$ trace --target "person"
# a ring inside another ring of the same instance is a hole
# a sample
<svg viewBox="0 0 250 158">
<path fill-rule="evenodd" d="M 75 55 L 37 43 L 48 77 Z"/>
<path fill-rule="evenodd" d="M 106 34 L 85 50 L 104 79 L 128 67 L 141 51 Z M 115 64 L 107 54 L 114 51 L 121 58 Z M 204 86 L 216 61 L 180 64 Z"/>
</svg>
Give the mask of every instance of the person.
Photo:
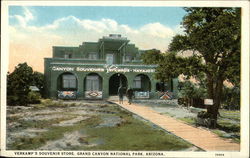
<svg viewBox="0 0 250 158">
<path fill-rule="evenodd" d="M 133 89 L 129 87 L 127 90 L 126 95 L 127 95 L 129 106 L 132 102 L 133 92 Z"/>
<path fill-rule="evenodd" d="M 121 85 L 118 89 L 118 90 L 119 104 L 123 104 L 123 87 Z"/>
</svg>

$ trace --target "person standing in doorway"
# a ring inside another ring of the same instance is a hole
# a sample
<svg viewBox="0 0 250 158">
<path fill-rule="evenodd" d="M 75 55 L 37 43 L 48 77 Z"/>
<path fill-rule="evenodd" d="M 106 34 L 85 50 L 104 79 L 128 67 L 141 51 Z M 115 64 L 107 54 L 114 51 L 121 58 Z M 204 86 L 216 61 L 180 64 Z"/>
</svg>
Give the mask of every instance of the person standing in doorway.
<svg viewBox="0 0 250 158">
<path fill-rule="evenodd" d="M 129 87 L 127 90 L 126 95 L 127 95 L 129 106 L 132 102 L 132 98 L 134 94 L 133 93 L 133 89 Z"/>
<path fill-rule="evenodd" d="M 123 88 L 121 84 L 118 89 L 118 90 L 119 104 L 123 104 L 123 95 L 124 91 L 123 93 Z"/>
</svg>

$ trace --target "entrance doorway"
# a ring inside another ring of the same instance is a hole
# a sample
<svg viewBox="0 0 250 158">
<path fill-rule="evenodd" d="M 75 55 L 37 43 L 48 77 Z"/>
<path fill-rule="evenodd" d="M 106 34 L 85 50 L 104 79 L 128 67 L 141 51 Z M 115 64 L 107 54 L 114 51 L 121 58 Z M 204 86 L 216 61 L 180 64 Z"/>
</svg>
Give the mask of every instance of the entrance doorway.
<svg viewBox="0 0 250 158">
<path fill-rule="evenodd" d="M 123 88 L 124 87 L 125 90 L 127 87 L 127 79 L 125 75 L 118 73 L 113 75 L 112 75 L 109 80 L 109 95 L 117 95 L 118 89 L 120 85 L 121 83 Z"/>
</svg>

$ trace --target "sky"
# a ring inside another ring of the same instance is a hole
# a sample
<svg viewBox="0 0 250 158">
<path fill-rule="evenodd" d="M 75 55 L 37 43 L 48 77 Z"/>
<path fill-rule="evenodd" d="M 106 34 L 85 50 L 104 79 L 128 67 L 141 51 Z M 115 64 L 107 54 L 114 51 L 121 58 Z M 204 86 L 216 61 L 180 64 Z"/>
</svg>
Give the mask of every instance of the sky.
<svg viewBox="0 0 250 158">
<path fill-rule="evenodd" d="M 154 48 L 165 52 L 171 40 L 176 34 L 184 33 L 180 24 L 185 13 L 182 7 L 138 7 L 118 6 L 114 7 L 110 6 L 44 6 L 9 6 L 9 34 L 10 40 L 9 51 L 9 72 L 13 71 L 15 67 L 19 63 L 27 62 L 33 69 L 35 71 L 43 72 L 44 68 L 44 57 L 52 57 L 52 46 L 78 46 L 82 44 L 82 42 L 97 42 L 100 37 L 112 34 L 120 34 L 124 37 L 126 37 L 140 49 L 150 49 Z"/>
</svg>

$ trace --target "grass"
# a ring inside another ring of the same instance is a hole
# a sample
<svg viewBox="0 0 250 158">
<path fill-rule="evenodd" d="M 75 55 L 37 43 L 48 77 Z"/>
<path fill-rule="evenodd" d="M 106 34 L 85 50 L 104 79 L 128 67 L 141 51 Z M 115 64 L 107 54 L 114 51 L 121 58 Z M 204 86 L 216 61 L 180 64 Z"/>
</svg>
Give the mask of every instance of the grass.
<svg viewBox="0 0 250 158">
<path fill-rule="evenodd" d="M 191 125 L 195 125 L 196 123 L 196 118 L 190 117 L 185 117 L 183 118 L 177 118 L 180 120 L 186 123 Z"/>
<path fill-rule="evenodd" d="M 220 109 L 220 117 L 218 117 L 217 124 L 218 124 L 216 129 L 208 129 L 210 130 L 214 133 L 220 137 L 225 138 L 229 138 L 233 140 L 234 142 L 239 143 L 240 143 L 240 111 L 231 111 L 222 109 L 221 111 Z M 188 119 L 184 118 L 184 121 L 188 123 L 189 121 Z M 193 122 L 189 122 L 194 125 L 195 123 Z M 235 122 L 237 123 L 232 123 L 232 121 Z M 231 136 L 227 135 L 230 133 Z"/>
<path fill-rule="evenodd" d="M 93 132 L 91 134 L 93 138 L 97 137 L 101 137 L 105 139 L 105 144 L 89 148 L 86 150 L 165 150 L 169 151 L 185 149 L 186 148 L 191 147 L 191 145 L 186 142 L 179 140 L 175 137 L 171 135 L 168 135 L 162 131 L 153 131 L 141 126 L 138 128 L 133 125 L 126 125 L 128 126 L 123 126 L 119 128 L 110 128 L 106 127 L 101 129 L 95 130 L 89 130 L 89 132 Z"/>
<path fill-rule="evenodd" d="M 13 116 L 11 117 L 6 117 L 8 123 L 9 122 L 16 122 L 20 119 L 22 118 L 19 116 Z"/>
<path fill-rule="evenodd" d="M 49 130 L 41 133 L 34 137 L 20 137 L 16 139 L 14 143 L 8 145 L 8 148 L 14 150 L 33 150 L 45 145 L 47 141 L 51 141 L 56 140 L 63 138 L 65 133 L 71 132 L 78 131 L 84 135 L 84 137 L 81 137 L 77 140 L 83 145 L 79 146 L 71 146 L 67 147 L 67 150 L 159 150 L 170 151 L 183 150 L 193 146 L 189 143 L 177 137 L 166 132 L 159 128 L 153 128 L 150 123 L 133 117 L 132 113 L 129 112 L 117 106 L 110 104 L 102 104 L 98 105 L 98 109 L 93 109 L 97 112 L 102 113 L 97 116 L 93 115 L 88 119 L 79 122 L 71 126 L 62 127 L 60 126 L 51 126 L 65 120 L 68 120 L 76 116 L 69 115 L 65 112 L 60 113 L 66 117 L 48 120 L 35 121 L 31 120 L 22 121 L 14 117 L 12 121 L 17 121 L 22 125 L 15 130 L 20 130 L 28 128 L 45 128 Z M 123 121 L 114 127 L 96 127 L 102 122 L 101 115 L 112 115 L 119 116 Z M 60 103 L 61 102 L 55 103 L 51 100 L 46 100 L 41 103 L 40 107 L 52 108 L 56 107 L 70 106 L 70 104 Z M 104 143 L 94 146 L 87 146 L 83 144 L 99 141 L 100 140 Z M 36 110 L 40 109 L 39 105 Z M 67 108 L 64 110 L 67 111 Z"/>
<path fill-rule="evenodd" d="M 223 132 L 220 130 L 216 129 L 212 129 L 211 131 L 220 137 L 225 138 L 229 138 L 225 136 L 224 132 Z M 230 138 L 234 141 L 232 142 L 239 143 L 240 143 L 240 133 L 238 133 L 236 132 L 234 137 L 232 137 Z"/>
<path fill-rule="evenodd" d="M 227 131 L 230 132 L 236 132 L 240 131 L 240 124 L 233 124 L 228 120 L 223 120 L 219 119 L 217 123 L 218 123 L 220 129 L 222 129 L 227 132 Z"/>
<path fill-rule="evenodd" d="M 233 139 L 234 142 L 239 143 L 240 143 L 240 126 L 239 122 L 238 124 L 233 123 L 235 124 L 232 123 L 228 120 L 223 120 L 219 119 L 217 123 L 218 123 L 218 127 L 216 127 L 220 130 L 224 131 L 228 133 L 232 133 L 233 135 L 229 138 Z M 218 134 L 218 136 L 225 138 L 225 136 L 221 134 Z M 215 131 L 216 135 L 218 132 L 216 133 Z"/>
<path fill-rule="evenodd" d="M 35 104 L 33 105 L 35 109 L 39 109 L 49 107 L 62 107 L 66 108 L 67 107 L 71 107 L 80 105 L 81 104 L 71 103 L 67 103 L 67 102 L 65 103 L 61 100 L 56 101 L 58 100 L 45 99 L 41 99 L 41 103 L 39 104 Z"/>
<path fill-rule="evenodd" d="M 47 120 L 19 120 L 20 125 L 21 124 L 20 128 L 22 129 L 31 128 L 39 128 L 41 129 L 46 128 L 54 124 L 57 124 L 61 122 L 62 121 L 69 120 L 74 118 L 74 116 L 67 116 L 63 118 L 59 118 Z"/>
<path fill-rule="evenodd" d="M 220 112 L 221 118 L 225 118 L 230 119 L 237 121 L 240 121 L 240 111 L 234 111 L 224 110 L 220 110 Z"/>
<path fill-rule="evenodd" d="M 48 141 L 57 140 L 63 137 L 65 133 L 70 132 L 72 132 L 76 130 L 79 130 L 85 127 L 86 126 L 90 126 L 94 125 L 99 122 L 99 118 L 95 117 L 93 117 L 91 118 L 84 121 L 86 122 L 80 122 L 78 123 L 73 126 L 65 126 L 67 127 L 56 126 L 52 127 L 52 126 L 48 128 L 48 131 L 42 133 L 37 136 L 32 138 L 28 137 L 21 137 L 17 139 L 14 143 L 9 146 L 10 149 L 15 150 L 21 150 L 19 149 L 26 150 L 31 150 L 36 149 L 40 147 L 46 143 Z"/>
<path fill-rule="evenodd" d="M 214 133 L 223 138 L 229 138 L 233 140 L 234 142 L 239 143 L 240 141 L 240 111 L 234 110 L 236 111 L 220 109 L 220 118 L 219 116 L 217 122 L 218 124 L 217 129 L 208 129 L 210 130 Z M 183 117 L 181 118 L 176 118 L 188 124 L 192 125 L 196 125 L 196 118 L 194 117 Z M 168 112 L 163 113 L 169 116 L 174 117 L 176 116 Z M 226 133 L 224 132 L 229 133 L 233 136 L 229 137 L 227 137 L 229 136 L 224 134 Z M 234 122 L 236 123 L 233 123 Z"/>
<path fill-rule="evenodd" d="M 161 114 L 167 115 L 173 117 L 175 117 L 175 115 L 168 112 L 165 112 Z"/>
<path fill-rule="evenodd" d="M 92 139 L 101 138 L 106 142 L 100 145 L 86 148 L 81 148 L 87 150 L 165 150 L 169 151 L 180 150 L 188 148 L 192 146 L 191 144 L 170 134 L 167 133 L 159 128 L 157 129 L 152 128 L 148 123 L 140 121 L 128 115 L 127 116 L 125 112 L 120 115 L 124 120 L 122 124 L 118 127 L 114 127 L 92 128 L 87 128 L 87 132 L 89 135 L 88 141 L 91 141 Z"/>
</svg>

